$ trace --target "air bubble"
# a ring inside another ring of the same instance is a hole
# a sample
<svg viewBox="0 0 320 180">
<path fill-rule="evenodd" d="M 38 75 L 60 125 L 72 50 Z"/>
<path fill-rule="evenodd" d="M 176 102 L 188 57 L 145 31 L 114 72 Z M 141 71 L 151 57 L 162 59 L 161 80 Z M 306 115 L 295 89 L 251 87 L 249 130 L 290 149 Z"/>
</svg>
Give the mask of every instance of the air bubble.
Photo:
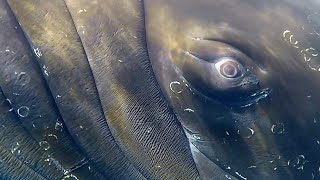
<svg viewBox="0 0 320 180">
<path fill-rule="evenodd" d="M 39 144 L 42 148 L 46 151 L 50 149 L 50 144 L 46 141 L 40 141 Z"/>
<path fill-rule="evenodd" d="M 152 129 L 152 127 L 148 127 L 146 131 L 148 133 L 150 133 Z"/>
<path fill-rule="evenodd" d="M 177 81 L 174 81 L 170 83 L 169 86 L 171 91 L 175 93 L 179 93 L 178 94 L 182 93 L 183 90 L 182 89 L 181 83 Z"/>
<path fill-rule="evenodd" d="M 21 152 L 21 150 L 19 150 L 20 145 L 17 141 L 15 145 L 11 150 L 11 153 L 14 154 L 15 154 L 15 153 L 19 155 Z"/>
<path fill-rule="evenodd" d="M 78 177 L 72 174 L 67 174 L 69 175 L 65 175 L 62 179 L 63 180 L 79 180 Z"/>
<path fill-rule="evenodd" d="M 57 119 L 55 126 L 55 130 L 62 131 L 63 129 L 63 124 Z"/>
<path fill-rule="evenodd" d="M 316 13 L 308 15 L 308 17 L 307 18 L 310 23 L 313 27 L 313 33 L 317 34 L 315 35 L 320 35 L 320 27 L 319 22 L 320 14 Z"/>
<path fill-rule="evenodd" d="M 245 130 L 240 130 L 242 131 L 238 130 L 237 133 L 245 138 L 249 139 L 250 138 L 254 135 L 255 131 L 251 128 L 245 128 Z"/>
<path fill-rule="evenodd" d="M 12 103 L 10 99 L 6 99 L 6 100 L 9 104 L 10 105 L 10 109 L 7 111 L 9 112 L 13 111 Z"/>
<path fill-rule="evenodd" d="M 280 124 L 276 124 L 272 125 L 271 130 L 272 133 L 277 134 L 283 134 L 285 130 L 284 125 L 283 123 L 278 123 Z"/>
<path fill-rule="evenodd" d="M 28 116 L 29 112 L 29 108 L 26 106 L 21 106 L 17 111 L 17 112 L 20 117 L 24 117 L 23 118 Z"/>
<path fill-rule="evenodd" d="M 31 78 L 29 78 L 31 77 L 24 72 L 21 72 L 18 76 L 16 82 L 16 83 L 21 85 L 25 85 L 29 83 Z"/>
</svg>

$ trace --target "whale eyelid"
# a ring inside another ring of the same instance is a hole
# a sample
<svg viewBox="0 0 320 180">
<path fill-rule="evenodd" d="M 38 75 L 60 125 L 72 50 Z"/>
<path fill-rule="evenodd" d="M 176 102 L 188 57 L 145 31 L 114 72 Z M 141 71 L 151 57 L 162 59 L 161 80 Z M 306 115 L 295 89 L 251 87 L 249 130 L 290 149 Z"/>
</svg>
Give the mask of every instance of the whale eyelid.
<svg viewBox="0 0 320 180">
<path fill-rule="evenodd" d="M 190 56 L 195 59 L 199 61 L 207 61 L 199 57 L 199 55 L 195 53 L 188 51 L 183 50 L 183 51 L 186 55 Z"/>
</svg>

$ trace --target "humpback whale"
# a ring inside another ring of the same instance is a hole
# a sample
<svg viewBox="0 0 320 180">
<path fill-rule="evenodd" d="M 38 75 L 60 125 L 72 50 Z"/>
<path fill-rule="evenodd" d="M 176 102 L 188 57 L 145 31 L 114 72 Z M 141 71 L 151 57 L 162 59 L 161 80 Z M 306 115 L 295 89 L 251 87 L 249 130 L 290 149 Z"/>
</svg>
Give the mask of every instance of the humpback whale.
<svg viewBox="0 0 320 180">
<path fill-rule="evenodd" d="M 0 179 L 198 179 L 320 179 L 320 114 L 318 109 L 320 105 L 320 3 L 315 0 L 300 1 L 296 0 L 197 0 L 54 0 L 50 1 L 32 0 L 0 0 Z"/>
</svg>

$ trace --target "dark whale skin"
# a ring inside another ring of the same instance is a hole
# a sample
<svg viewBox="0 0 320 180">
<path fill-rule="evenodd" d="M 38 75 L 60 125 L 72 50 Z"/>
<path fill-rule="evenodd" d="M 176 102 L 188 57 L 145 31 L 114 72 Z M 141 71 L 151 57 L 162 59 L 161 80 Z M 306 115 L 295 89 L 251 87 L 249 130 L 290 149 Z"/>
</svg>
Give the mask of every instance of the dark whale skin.
<svg viewBox="0 0 320 180">
<path fill-rule="evenodd" d="M 318 109 L 320 105 L 320 63 L 318 51 L 320 47 L 320 3 L 315 0 L 307 0 L 303 3 L 297 0 L 242 0 L 76 0 L 0 0 L 0 179 L 178 179 L 299 179 L 319 179 L 320 117 Z"/>
<path fill-rule="evenodd" d="M 143 34 L 144 30 L 142 12 L 142 3 L 138 1 L 101 1 L 99 6 L 94 2 L 85 1 L 74 4 L 70 1 L 32 1 L 1 1 L 1 50 L 1 79 L 2 99 L 1 103 L 2 121 L 6 123 L 15 119 L 18 130 L 8 127 L 4 124 L 1 128 L 12 133 L 2 135 L 3 149 L 5 158 L 1 164 L 0 175 L 2 179 L 169 179 L 195 179 L 199 178 L 189 149 L 188 142 L 179 123 L 168 106 L 154 78 L 147 56 Z M 97 41 L 97 46 L 93 50 L 90 42 L 86 42 L 85 36 L 80 38 L 77 20 L 74 16 L 82 10 L 76 8 L 83 2 L 102 12 L 94 16 L 87 14 L 89 18 L 109 17 L 105 13 L 116 13 L 121 12 L 132 19 L 133 24 L 124 33 L 131 32 L 140 37 L 131 41 L 115 36 L 114 31 L 119 31 L 121 24 L 116 24 L 122 19 L 105 19 L 104 24 L 95 23 L 87 28 L 94 28 L 98 25 L 106 27 L 102 29 L 91 29 L 96 34 L 89 34 L 89 30 L 83 29 L 87 34 L 90 41 Z M 91 61 L 91 57 L 102 61 L 105 65 L 95 66 Z M 102 83 L 108 83 L 102 86 L 110 88 L 105 92 L 101 92 Z M 139 51 L 132 51 L 133 46 L 139 47 Z M 129 63 L 120 64 L 119 58 Z M 153 129 L 147 134 L 147 126 Z M 129 79 L 141 79 L 134 82 Z M 19 137 L 27 138 L 29 140 L 19 139 Z M 118 131 L 114 126 L 121 127 Z M 125 8 L 132 5 L 131 9 Z M 106 34 L 101 37 L 100 33 Z"/>
</svg>

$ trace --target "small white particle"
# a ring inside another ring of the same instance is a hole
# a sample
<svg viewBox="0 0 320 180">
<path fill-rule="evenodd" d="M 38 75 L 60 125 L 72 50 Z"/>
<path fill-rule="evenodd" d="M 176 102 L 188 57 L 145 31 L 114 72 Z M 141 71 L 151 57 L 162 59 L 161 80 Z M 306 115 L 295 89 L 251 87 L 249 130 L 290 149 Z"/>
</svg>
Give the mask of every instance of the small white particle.
<svg viewBox="0 0 320 180">
<path fill-rule="evenodd" d="M 49 76 L 48 69 L 48 67 L 44 66 L 43 65 L 44 74 L 47 76 Z"/>
<path fill-rule="evenodd" d="M 34 51 L 35 55 L 39 58 L 43 55 L 42 54 L 39 48 L 35 48 Z"/>
<path fill-rule="evenodd" d="M 257 168 L 257 166 L 251 166 L 249 167 L 248 168 L 248 169 Z"/>
</svg>

